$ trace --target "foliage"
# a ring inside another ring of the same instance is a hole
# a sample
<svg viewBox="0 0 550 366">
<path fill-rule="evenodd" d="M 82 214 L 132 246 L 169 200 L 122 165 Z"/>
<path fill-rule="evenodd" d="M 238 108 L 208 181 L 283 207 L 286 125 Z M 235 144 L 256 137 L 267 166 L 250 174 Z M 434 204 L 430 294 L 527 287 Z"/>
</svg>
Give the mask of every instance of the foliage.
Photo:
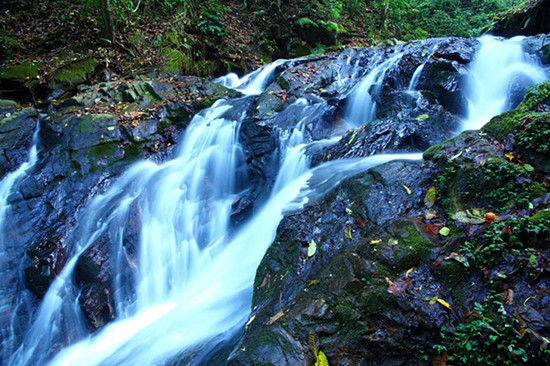
<svg viewBox="0 0 550 366">
<path fill-rule="evenodd" d="M 479 268 L 487 267 L 499 263 L 506 254 L 513 254 L 517 255 L 519 260 L 528 264 L 531 253 L 530 249 L 534 249 L 540 247 L 543 241 L 547 241 L 550 234 L 550 211 L 541 211 L 531 217 L 527 217 L 519 218 L 513 217 L 505 222 L 496 223 L 491 225 L 489 229 L 484 233 L 480 239 L 466 242 L 464 249 L 467 257 Z"/>
<path fill-rule="evenodd" d="M 449 359 L 453 364 L 476 365 L 492 364 L 507 365 L 513 365 L 525 362 L 540 360 L 550 361 L 550 351 L 538 349 L 528 340 L 532 331 L 528 328 L 523 328 L 521 322 L 514 317 L 508 316 L 502 302 L 493 299 L 484 304 L 476 303 L 474 309 L 465 321 L 457 325 L 454 330 L 445 330 L 442 334 L 443 341 L 447 343 L 446 347 L 440 346 L 436 348 L 445 349 L 450 353 Z"/>
</svg>

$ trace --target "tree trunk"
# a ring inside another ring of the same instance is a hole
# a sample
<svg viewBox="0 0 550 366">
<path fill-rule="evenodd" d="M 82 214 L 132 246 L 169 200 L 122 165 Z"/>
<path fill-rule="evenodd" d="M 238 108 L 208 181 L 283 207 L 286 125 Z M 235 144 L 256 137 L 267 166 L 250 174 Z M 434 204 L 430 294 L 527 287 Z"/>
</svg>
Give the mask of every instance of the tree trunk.
<svg viewBox="0 0 550 366">
<path fill-rule="evenodd" d="M 109 0 L 102 0 L 101 4 L 102 4 L 103 15 L 104 27 L 104 35 L 103 33 L 104 38 L 112 42 L 114 42 L 114 25 L 112 9 Z"/>
</svg>

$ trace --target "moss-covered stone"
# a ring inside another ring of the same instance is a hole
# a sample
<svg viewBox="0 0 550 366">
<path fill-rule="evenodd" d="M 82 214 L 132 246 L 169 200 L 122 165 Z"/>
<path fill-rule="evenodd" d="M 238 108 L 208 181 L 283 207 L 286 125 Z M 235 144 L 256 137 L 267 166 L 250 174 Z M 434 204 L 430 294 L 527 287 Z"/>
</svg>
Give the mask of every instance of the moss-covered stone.
<svg viewBox="0 0 550 366">
<path fill-rule="evenodd" d="M 500 140 L 502 140 L 511 133 L 515 132 L 518 128 L 522 126 L 527 119 L 536 118 L 541 115 L 537 113 L 538 106 L 550 98 L 550 81 L 546 81 L 530 89 L 521 104 L 515 109 L 504 113 L 495 117 L 482 128 L 482 131 Z"/>
<path fill-rule="evenodd" d="M 36 65 L 32 63 L 23 63 L 18 65 L 10 66 L 5 67 L 0 73 L 0 79 L 12 80 L 21 81 L 27 81 L 36 79 L 38 76 L 38 69 Z"/>
<path fill-rule="evenodd" d="M 60 88 L 71 88 L 88 81 L 91 76 L 99 65 L 99 62 L 95 59 L 90 58 L 71 63 L 60 68 L 54 71 L 49 79 L 49 85 L 51 89 Z"/>
</svg>

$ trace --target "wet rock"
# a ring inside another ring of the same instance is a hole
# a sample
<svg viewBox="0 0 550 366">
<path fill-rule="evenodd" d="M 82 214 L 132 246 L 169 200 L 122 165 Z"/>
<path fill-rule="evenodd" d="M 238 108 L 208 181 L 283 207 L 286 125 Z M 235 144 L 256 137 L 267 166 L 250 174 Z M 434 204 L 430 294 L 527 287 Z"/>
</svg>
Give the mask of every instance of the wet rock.
<svg viewBox="0 0 550 366">
<path fill-rule="evenodd" d="M 19 111 L 14 111 L 14 107 L 8 103 L 6 110 L 14 112 L 1 112 L 0 117 L 0 177 L 18 168 L 21 164 L 27 160 L 28 156 L 28 150 L 31 146 L 33 133 L 36 127 L 38 116 L 38 112 L 33 108 L 26 108 Z"/>
</svg>

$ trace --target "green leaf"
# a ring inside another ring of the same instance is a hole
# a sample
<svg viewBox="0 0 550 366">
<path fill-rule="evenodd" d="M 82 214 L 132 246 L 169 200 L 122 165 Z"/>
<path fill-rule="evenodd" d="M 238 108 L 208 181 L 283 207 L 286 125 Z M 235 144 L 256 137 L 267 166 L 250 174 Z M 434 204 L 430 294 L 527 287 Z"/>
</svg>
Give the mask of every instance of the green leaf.
<svg viewBox="0 0 550 366">
<path fill-rule="evenodd" d="M 530 172 L 534 171 L 534 167 L 531 165 L 526 163 L 526 164 L 523 165 L 523 167 L 526 171 Z"/>
<path fill-rule="evenodd" d="M 416 118 L 417 121 L 422 121 L 426 120 L 430 118 L 430 116 L 426 114 L 421 114 L 423 115 L 420 115 L 417 117 Z"/>
<path fill-rule="evenodd" d="M 348 227 L 348 228 L 345 235 L 346 235 L 346 238 L 351 239 L 352 239 L 351 227 Z"/>
<path fill-rule="evenodd" d="M 443 227 L 439 230 L 439 234 L 443 236 L 448 236 L 450 232 L 450 229 L 447 227 Z"/>
<path fill-rule="evenodd" d="M 317 248 L 317 246 L 316 242 L 312 239 L 310 243 L 309 242 L 308 250 L 307 255 L 308 253 L 308 257 L 312 257 L 316 252 Z"/>
</svg>

